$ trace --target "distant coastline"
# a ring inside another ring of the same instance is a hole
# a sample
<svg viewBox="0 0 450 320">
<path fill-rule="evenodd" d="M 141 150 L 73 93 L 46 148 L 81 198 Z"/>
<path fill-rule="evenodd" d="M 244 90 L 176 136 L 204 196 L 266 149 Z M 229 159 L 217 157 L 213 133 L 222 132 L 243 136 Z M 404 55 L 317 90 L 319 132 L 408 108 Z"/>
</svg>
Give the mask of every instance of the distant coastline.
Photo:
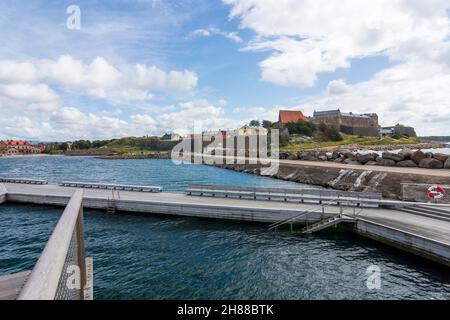
<svg viewBox="0 0 450 320">
<path fill-rule="evenodd" d="M 7 159 L 24 158 L 33 158 L 52 157 L 63 156 L 65 155 L 60 155 L 42 154 L 14 154 L 16 155 L 0 156 L 0 159 Z"/>
</svg>

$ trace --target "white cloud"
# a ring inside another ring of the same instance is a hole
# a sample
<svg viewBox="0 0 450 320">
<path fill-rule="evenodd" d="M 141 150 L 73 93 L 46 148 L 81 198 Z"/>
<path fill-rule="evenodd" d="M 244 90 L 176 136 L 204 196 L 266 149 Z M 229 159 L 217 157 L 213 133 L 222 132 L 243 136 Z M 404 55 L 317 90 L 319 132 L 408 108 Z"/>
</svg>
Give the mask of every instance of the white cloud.
<svg viewBox="0 0 450 320">
<path fill-rule="evenodd" d="M 338 95 L 347 93 L 351 90 L 350 86 L 346 84 L 346 82 L 342 79 L 337 79 L 339 80 L 334 80 L 330 81 L 328 85 L 326 90 L 329 95 Z"/>
<path fill-rule="evenodd" d="M 0 84 L 0 95 L 10 99 L 14 99 L 31 102 L 45 102 L 57 100 L 58 96 L 45 84 L 36 84 L 38 85 L 17 83 L 15 84 L 6 84 L 4 85 Z"/>
<path fill-rule="evenodd" d="M 98 113 L 82 111 L 81 109 L 73 107 L 62 107 L 54 108 L 49 104 L 35 104 L 33 109 L 25 105 L 19 110 L 6 107 L 4 116 L 0 117 L 0 137 L 19 138 L 60 141 L 79 139 L 108 139 L 129 136 L 139 136 L 159 134 L 172 131 L 185 135 L 193 131 L 195 127 L 201 125 L 204 130 L 213 130 L 236 127 L 236 122 L 226 117 L 220 101 L 217 105 L 205 100 L 195 100 L 180 103 L 174 108 L 166 108 L 164 112 L 154 114 L 142 113 L 133 114 L 126 118 L 119 118 L 122 112 L 102 112 Z M 0 106 L 4 107 L 1 99 Z"/>
<path fill-rule="evenodd" d="M 235 123 L 224 115 L 225 111 L 220 101 L 218 105 L 212 104 L 208 101 L 203 99 L 204 100 L 187 101 L 189 102 L 180 103 L 179 110 L 159 115 L 157 119 L 167 130 L 179 132 L 181 134 L 186 134 L 193 131 L 194 126 L 202 126 L 203 129 L 208 130 L 213 130 L 230 128 L 236 125 Z"/>
<path fill-rule="evenodd" d="M 241 18 L 241 27 L 252 29 L 257 34 L 245 50 L 268 50 L 273 52 L 270 57 L 261 62 L 262 79 L 276 84 L 292 86 L 307 87 L 315 84 L 319 72 L 332 72 L 340 68 L 349 68 L 351 59 L 368 57 L 375 55 L 386 55 L 393 59 L 406 59 L 412 56 L 423 55 L 423 51 L 429 52 L 449 37 L 449 24 L 447 10 L 450 6 L 447 0 L 434 0 L 430 2 L 401 0 L 376 0 L 372 1 L 344 0 L 282 0 L 278 1 L 262 0 L 224 0 L 225 3 L 231 5 L 231 18 Z M 436 58 L 440 59 L 438 53 Z"/>
<path fill-rule="evenodd" d="M 380 71 L 370 80 L 352 85 L 348 85 L 342 80 L 330 82 L 327 90 L 321 95 L 300 101 L 301 106 L 310 113 L 315 109 L 339 108 L 349 111 L 366 113 L 371 112 L 378 112 L 381 125 L 391 125 L 400 123 L 414 126 L 420 135 L 448 135 L 448 128 L 450 121 L 450 97 L 447 92 L 450 85 L 450 68 L 445 69 L 440 65 L 432 62 L 416 61 L 411 61 Z"/>
<path fill-rule="evenodd" d="M 136 75 L 137 77 L 136 82 L 140 88 L 152 88 L 160 90 L 169 90 L 188 91 L 193 89 L 197 85 L 198 79 L 197 75 L 194 72 L 186 70 L 180 71 L 174 71 L 166 72 L 154 66 L 149 66 L 138 64 L 136 67 Z"/>
<path fill-rule="evenodd" d="M 367 57 L 386 56 L 392 62 L 391 66 L 379 71 L 369 80 L 349 85 L 342 78 L 331 81 L 321 95 L 300 100 L 301 107 L 309 114 L 315 109 L 340 108 L 349 111 L 379 113 L 381 124 L 390 125 L 398 122 L 415 126 L 420 135 L 447 135 L 450 121 L 450 99 L 447 92 L 450 87 L 450 23 L 449 16 L 450 2 L 443 0 L 422 1 L 418 0 L 379 0 L 369 1 L 347 0 L 224 0 L 231 8 L 230 17 L 241 19 L 241 27 L 253 30 L 257 34 L 244 50 L 268 52 L 269 57 L 260 63 L 262 80 L 279 85 L 302 87 L 314 87 L 319 74 L 325 72 L 331 73 L 341 68 L 351 68 L 351 59 L 363 59 Z"/>
<path fill-rule="evenodd" d="M 37 71 L 35 67 L 32 63 L 28 62 L 20 62 L 14 61 L 4 60 L 0 62 L 0 82 L 6 81 L 7 82 L 13 81 L 14 82 L 31 82 L 35 80 L 37 76 Z"/>
<path fill-rule="evenodd" d="M 210 37 L 214 35 L 217 35 L 222 36 L 236 43 L 240 43 L 244 40 L 239 36 L 237 32 L 227 32 L 223 31 L 218 28 L 214 27 L 210 27 L 206 29 L 197 29 L 191 32 L 190 35 L 192 37 Z"/>
<path fill-rule="evenodd" d="M 179 71 L 165 71 L 154 66 L 148 66 L 141 64 L 119 68 L 111 64 L 104 58 L 98 57 L 89 63 L 85 63 L 81 60 L 76 59 L 69 55 L 64 55 L 55 60 L 20 61 L 0 60 L 0 83 L 3 89 L 1 92 L 11 98 L 28 99 L 28 95 L 37 96 L 39 90 L 43 95 L 47 89 L 48 98 L 55 98 L 50 96 L 51 92 L 50 85 L 55 86 L 65 90 L 111 101 L 119 101 L 149 100 L 154 97 L 153 91 L 188 91 L 194 89 L 198 82 L 198 78 L 195 72 L 187 70 Z M 34 84 L 39 81 L 47 83 Z M 23 92 L 19 94 L 20 88 Z"/>
</svg>

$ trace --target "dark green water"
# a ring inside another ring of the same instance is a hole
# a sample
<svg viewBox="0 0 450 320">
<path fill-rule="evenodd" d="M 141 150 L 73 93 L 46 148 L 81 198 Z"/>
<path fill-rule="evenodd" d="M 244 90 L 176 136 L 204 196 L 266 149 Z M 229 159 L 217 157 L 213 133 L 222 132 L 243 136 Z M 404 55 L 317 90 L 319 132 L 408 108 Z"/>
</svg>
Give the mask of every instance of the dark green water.
<svg viewBox="0 0 450 320">
<path fill-rule="evenodd" d="M 448 299 L 450 295 L 450 275 L 447 269 L 418 258 L 348 233 L 336 232 L 324 232 L 311 236 L 292 235 L 287 232 L 271 233 L 262 225 L 184 218 L 169 218 L 141 215 L 124 215 L 110 216 L 100 211 L 85 210 L 85 230 L 87 253 L 94 258 L 95 299 Z M 289 183 L 203 166 L 175 166 L 169 161 L 143 160 L 106 161 L 89 158 L 48 158 L 44 159 L 0 159 L 0 175 L 48 179 L 52 181 L 75 180 L 148 184 L 159 184 L 174 190 L 181 190 L 189 183 L 222 183 L 265 186 L 293 186 Z M 31 269 L 36 261 L 61 213 L 61 208 L 5 204 L 0 206 L 0 275 Z M 369 290 L 366 286 L 366 270 L 372 263 L 381 267 L 381 290 Z"/>
</svg>

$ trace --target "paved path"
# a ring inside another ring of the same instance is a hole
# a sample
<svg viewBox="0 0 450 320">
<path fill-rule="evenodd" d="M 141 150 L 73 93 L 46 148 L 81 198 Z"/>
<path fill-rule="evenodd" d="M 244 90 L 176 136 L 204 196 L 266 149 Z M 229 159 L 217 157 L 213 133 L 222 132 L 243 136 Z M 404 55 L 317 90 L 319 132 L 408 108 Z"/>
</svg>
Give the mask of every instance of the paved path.
<svg viewBox="0 0 450 320">
<path fill-rule="evenodd" d="M 280 164 L 285 164 L 297 166 L 301 166 L 322 167 L 327 168 L 350 169 L 359 170 L 384 172 L 404 174 L 412 174 L 428 176 L 450 177 L 450 169 L 436 169 L 414 168 L 392 167 L 379 166 L 361 165 L 354 165 L 331 162 L 312 161 L 290 160 L 280 160 Z"/>
<path fill-rule="evenodd" d="M 280 159 L 278 163 L 292 166 L 296 166 L 303 167 L 307 166 L 312 167 L 331 168 L 344 169 L 348 169 L 370 171 L 383 172 L 405 174 L 411 174 L 427 176 L 448 177 L 450 178 L 450 169 L 435 169 L 415 168 L 393 167 L 381 166 L 359 165 L 355 165 L 339 163 L 328 161 L 314 161 L 292 160 Z M 235 157 L 235 159 L 249 162 L 257 163 L 259 159 L 255 158 Z M 203 157 L 212 157 L 207 155 L 203 155 Z M 229 157 L 229 159 L 233 159 L 233 157 Z M 220 158 L 217 155 L 216 158 Z"/>
</svg>

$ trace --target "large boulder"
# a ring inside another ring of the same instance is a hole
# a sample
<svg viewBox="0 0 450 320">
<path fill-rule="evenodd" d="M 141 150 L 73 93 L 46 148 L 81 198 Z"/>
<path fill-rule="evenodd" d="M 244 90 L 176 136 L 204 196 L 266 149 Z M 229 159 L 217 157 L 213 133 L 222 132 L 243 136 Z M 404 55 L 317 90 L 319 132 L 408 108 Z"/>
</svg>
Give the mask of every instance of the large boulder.
<svg viewBox="0 0 450 320">
<path fill-rule="evenodd" d="M 289 160 L 298 160 L 298 156 L 296 152 L 288 152 L 286 159 Z"/>
<path fill-rule="evenodd" d="M 433 158 L 425 158 L 420 161 L 419 166 L 420 168 L 437 169 L 442 169 L 444 165 L 443 162 Z"/>
<path fill-rule="evenodd" d="M 341 156 L 341 153 L 338 151 L 334 151 L 331 156 L 331 158 L 332 160 L 337 159 Z"/>
<path fill-rule="evenodd" d="M 309 161 L 316 161 L 318 160 L 317 153 L 313 151 L 309 152 L 303 152 L 301 158 L 302 160 Z"/>
<path fill-rule="evenodd" d="M 414 152 L 410 149 L 401 149 L 403 150 L 399 151 L 400 152 L 398 153 L 404 157 L 404 160 L 408 160 L 412 158 L 411 157 L 413 153 Z"/>
<path fill-rule="evenodd" d="M 397 162 L 396 166 L 401 167 L 417 167 L 416 163 L 414 161 L 410 160 L 406 160 L 398 162 Z"/>
<path fill-rule="evenodd" d="M 450 169 L 450 157 L 445 161 L 444 166 L 445 169 Z"/>
<path fill-rule="evenodd" d="M 359 152 L 356 156 L 356 160 L 362 164 L 365 164 L 370 161 L 375 161 L 375 155 L 370 153 L 368 154 L 359 154 Z"/>
<path fill-rule="evenodd" d="M 355 160 L 350 159 L 346 159 L 342 162 L 346 164 L 357 165 L 361 165 L 361 163 Z"/>
<path fill-rule="evenodd" d="M 354 153 L 347 149 L 344 149 L 339 152 L 347 158 L 351 159 L 355 159 L 356 157 L 356 155 Z"/>
<path fill-rule="evenodd" d="M 450 155 L 441 153 L 436 153 L 432 156 L 436 159 L 443 162 L 447 162 L 446 161 L 450 156 Z"/>
<path fill-rule="evenodd" d="M 380 164 L 376 161 L 370 161 L 364 164 L 367 166 L 377 166 Z"/>
<path fill-rule="evenodd" d="M 411 160 L 415 162 L 417 164 L 419 164 L 423 159 L 427 158 L 425 153 L 420 150 L 418 150 L 414 152 L 413 153 L 411 156 Z"/>
<path fill-rule="evenodd" d="M 396 162 L 394 160 L 382 158 L 383 157 L 379 157 L 377 158 L 377 162 L 378 162 L 380 166 L 395 166 L 396 164 Z"/>
<path fill-rule="evenodd" d="M 383 159 L 392 160 L 396 162 L 403 161 L 405 157 L 401 154 L 399 153 L 395 153 L 387 151 L 385 151 L 384 153 L 383 151 L 382 157 Z"/>
</svg>

